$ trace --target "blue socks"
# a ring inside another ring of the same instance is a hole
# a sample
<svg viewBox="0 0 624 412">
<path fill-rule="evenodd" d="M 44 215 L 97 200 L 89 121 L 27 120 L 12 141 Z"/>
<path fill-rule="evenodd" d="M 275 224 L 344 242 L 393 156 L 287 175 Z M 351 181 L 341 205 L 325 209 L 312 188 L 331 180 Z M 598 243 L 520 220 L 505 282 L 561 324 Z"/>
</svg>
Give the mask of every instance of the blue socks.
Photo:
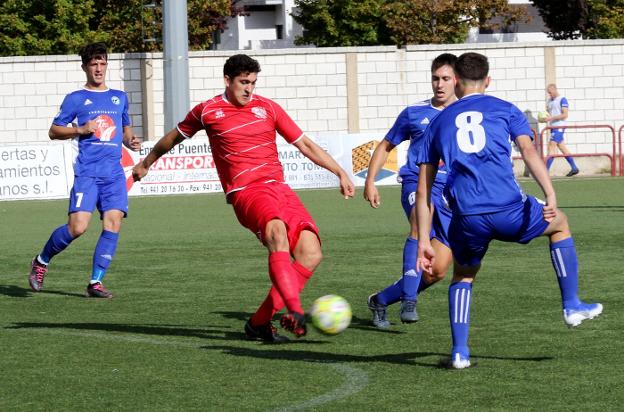
<svg viewBox="0 0 624 412">
<path fill-rule="evenodd" d="M 572 156 L 566 156 L 565 158 L 566 160 L 569 164 L 572 170 L 578 170 L 578 168 Z M 554 160 L 554 157 L 548 157 L 546 162 L 546 166 L 549 171 Z"/>
<path fill-rule="evenodd" d="M 418 250 L 418 240 L 412 238 L 408 236 L 405 243 L 403 253 L 403 276 L 398 280 L 377 294 L 377 303 L 384 305 L 391 305 L 403 299 L 410 300 L 416 300 L 417 294 L 431 285 L 426 284 L 422 275 L 422 271 L 416 272 L 416 262 Z"/>
<path fill-rule="evenodd" d="M 63 251 L 74 240 L 68 229 L 68 225 L 66 224 L 54 230 L 39 256 L 40 263 L 47 265 L 53 257 Z"/>
<path fill-rule="evenodd" d="M 404 244 L 403 255 L 402 298 L 405 300 L 416 301 L 417 291 L 422 275 L 422 271 L 416 271 L 416 262 L 418 254 L 418 240 L 408 236 Z"/>
<path fill-rule="evenodd" d="M 470 323 L 470 312 L 472 283 L 461 282 L 453 283 L 449 286 L 448 294 L 450 323 L 452 336 L 452 354 L 459 353 L 466 358 L 470 356 L 468 344 L 469 329 Z"/>
<path fill-rule="evenodd" d="M 400 301 L 402 295 L 403 285 L 403 278 L 401 278 L 395 282 L 387 287 L 376 295 L 377 302 L 382 305 L 388 305 L 393 304 Z"/>
<path fill-rule="evenodd" d="M 566 160 L 569 164 L 572 170 L 578 170 L 578 168 L 573 158 L 574 157 L 568 156 L 565 157 Z"/>
<path fill-rule="evenodd" d="M 561 294 L 563 309 L 576 307 L 580 302 L 578 295 L 578 263 L 576 251 L 572 237 L 556 242 L 550 244 L 551 260 L 556 273 Z"/>
<path fill-rule="evenodd" d="M 103 230 L 96 246 L 93 257 L 93 263 L 91 283 L 101 282 L 104 277 L 109 266 L 114 256 L 116 250 L 119 234 L 114 232 Z"/>
</svg>

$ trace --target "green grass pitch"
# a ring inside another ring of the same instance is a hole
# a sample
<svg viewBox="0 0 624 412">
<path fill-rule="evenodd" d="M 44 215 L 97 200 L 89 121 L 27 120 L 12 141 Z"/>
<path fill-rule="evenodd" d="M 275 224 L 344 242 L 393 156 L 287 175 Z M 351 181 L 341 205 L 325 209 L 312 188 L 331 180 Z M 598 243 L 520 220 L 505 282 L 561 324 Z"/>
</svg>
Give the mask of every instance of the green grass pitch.
<svg viewBox="0 0 624 412">
<path fill-rule="evenodd" d="M 583 299 L 604 303 L 604 315 L 571 331 L 563 324 L 558 289 L 544 237 L 525 246 L 493 242 L 474 287 L 470 343 L 475 367 L 457 372 L 438 367 L 450 350 L 447 299 L 448 278 L 419 296 L 419 323 L 403 326 L 398 319 L 398 305 L 390 308 L 391 329 L 383 332 L 372 328 L 365 298 L 398 278 L 407 224 L 399 205 L 399 187 L 382 188 L 383 204 L 375 211 L 363 200 L 361 187 L 356 198 L 345 202 L 335 189 L 298 192 L 320 226 L 325 259 L 301 296 L 306 308 L 316 297 L 329 293 L 340 294 L 351 303 L 354 317 L 350 328 L 333 338 L 311 330 L 306 337 L 288 345 L 273 346 L 243 340 L 242 326 L 269 289 L 265 251 L 253 235 L 241 227 L 221 194 L 131 199 L 130 214 L 123 227 L 117 254 L 106 278 L 106 286 L 117 295 L 112 301 L 83 298 L 90 271 L 92 251 L 101 228 L 95 217 L 89 231 L 53 261 L 42 293 L 31 293 L 26 279 L 30 260 L 41 248 L 52 230 L 65 221 L 66 201 L 0 202 L 0 411 L 116 411 L 324 411 L 603 410 L 620 410 L 624 401 L 624 352 L 621 347 L 624 327 L 624 182 L 622 178 L 556 179 L 559 206 L 568 214 L 580 260 L 580 294 Z M 540 195 L 535 183 L 522 182 L 528 193 Z"/>
</svg>

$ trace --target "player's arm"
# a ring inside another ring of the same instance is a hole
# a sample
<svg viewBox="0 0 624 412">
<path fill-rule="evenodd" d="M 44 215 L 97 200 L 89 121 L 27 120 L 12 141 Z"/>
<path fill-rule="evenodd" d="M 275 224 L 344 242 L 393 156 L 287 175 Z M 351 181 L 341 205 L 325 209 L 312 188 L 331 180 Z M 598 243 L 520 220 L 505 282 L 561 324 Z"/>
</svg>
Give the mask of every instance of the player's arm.
<svg viewBox="0 0 624 412">
<path fill-rule="evenodd" d="M 383 139 L 375 149 L 369 163 L 368 172 L 365 182 L 365 186 L 363 195 L 365 200 L 369 201 L 371 207 L 376 208 L 380 206 L 380 196 L 375 184 L 375 179 L 377 175 L 386 161 L 390 152 L 394 149 L 395 145 L 390 142 L 386 139 Z"/>
<path fill-rule="evenodd" d="M 544 219 L 549 222 L 553 220 L 556 214 L 557 202 L 555 192 L 547 169 L 542 159 L 537 153 L 536 149 L 532 142 L 531 138 L 527 135 L 519 135 L 515 140 L 522 157 L 530 172 L 544 193 L 546 204 L 544 208 Z"/>
<path fill-rule="evenodd" d="M 147 174 L 149 169 L 153 163 L 170 150 L 186 138 L 179 132 L 177 128 L 174 128 L 157 142 L 145 158 L 133 167 L 133 173 L 132 171 L 134 181 L 139 181 Z"/>
<path fill-rule="evenodd" d="M 136 136 L 133 131 L 132 127 L 128 125 L 123 127 L 123 144 L 131 150 L 136 151 L 140 150 L 141 146 L 141 139 Z"/>
<path fill-rule="evenodd" d="M 416 213 L 419 236 L 417 267 L 425 271 L 431 272 L 432 270 L 435 253 L 430 241 L 431 221 L 433 209 L 433 205 L 431 201 L 431 192 L 437 171 L 437 165 L 427 163 L 419 164 L 420 171 L 416 195 Z"/>
<path fill-rule="evenodd" d="M 306 136 L 304 135 L 293 144 L 300 150 L 302 154 L 316 164 L 335 174 L 340 180 L 340 184 L 341 192 L 345 198 L 353 197 L 355 193 L 355 189 L 354 185 L 346 171 L 328 154 L 319 146 Z"/>
<path fill-rule="evenodd" d="M 71 126 L 64 126 L 53 124 L 50 128 L 48 133 L 51 140 L 65 140 L 74 138 L 78 137 L 82 135 L 87 135 L 92 133 L 96 131 L 97 126 L 95 120 L 89 120 L 84 124 L 80 126 L 73 125 Z"/>
</svg>

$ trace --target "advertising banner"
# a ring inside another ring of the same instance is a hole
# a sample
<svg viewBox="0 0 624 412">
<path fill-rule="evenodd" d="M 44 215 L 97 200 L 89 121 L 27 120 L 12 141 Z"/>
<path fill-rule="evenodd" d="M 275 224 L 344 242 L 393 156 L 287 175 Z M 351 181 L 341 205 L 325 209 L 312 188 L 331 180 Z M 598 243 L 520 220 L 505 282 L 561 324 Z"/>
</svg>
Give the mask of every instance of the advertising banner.
<svg viewBox="0 0 624 412">
<path fill-rule="evenodd" d="M 71 159 L 71 146 L 67 144 L 42 144 L 38 145 L 26 145 L 0 146 L 0 200 L 39 199 L 46 199 L 65 198 L 69 196 L 68 183 L 68 171 L 72 170 Z"/>
<path fill-rule="evenodd" d="M 223 192 L 208 140 L 206 136 L 196 136 L 179 144 L 153 164 L 147 176 L 140 182 L 134 182 L 131 175 L 133 166 L 147 155 L 154 145 L 154 141 L 144 142 L 139 153 L 123 147 L 121 163 L 126 175 L 129 196 L 161 195 Z M 57 144 L 40 144 L 0 147 L 0 200 L 68 198 L 73 182 L 73 169 L 72 164 L 75 154 L 71 141 Z M 325 150 L 349 173 L 356 186 L 363 186 L 368 172 L 368 166 L 373 152 L 384 136 L 373 134 L 327 134 L 316 135 L 313 140 Z M 300 153 L 298 149 L 278 136 L 277 143 L 278 156 L 283 165 L 285 180 L 293 189 L 324 188 L 338 187 L 339 181 L 335 175 L 312 162 Z M 389 153 L 388 158 L 376 178 L 376 185 L 396 184 L 397 171 L 405 162 L 407 141 Z"/>
</svg>

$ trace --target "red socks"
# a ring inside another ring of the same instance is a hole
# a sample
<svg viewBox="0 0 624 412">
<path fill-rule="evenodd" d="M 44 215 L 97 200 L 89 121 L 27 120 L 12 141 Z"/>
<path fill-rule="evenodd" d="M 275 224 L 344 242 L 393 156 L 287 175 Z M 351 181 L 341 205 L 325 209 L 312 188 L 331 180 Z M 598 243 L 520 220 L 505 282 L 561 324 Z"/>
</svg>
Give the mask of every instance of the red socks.
<svg viewBox="0 0 624 412">
<path fill-rule="evenodd" d="M 250 322 L 254 326 L 266 324 L 271 321 L 275 313 L 282 309 L 285 305 L 291 311 L 303 313 L 299 296 L 305 285 L 313 273 L 296 261 L 291 262 L 289 252 L 274 252 L 269 254 L 269 272 L 271 280 L 273 284 L 266 298 L 256 312 L 252 316 Z"/>
</svg>

